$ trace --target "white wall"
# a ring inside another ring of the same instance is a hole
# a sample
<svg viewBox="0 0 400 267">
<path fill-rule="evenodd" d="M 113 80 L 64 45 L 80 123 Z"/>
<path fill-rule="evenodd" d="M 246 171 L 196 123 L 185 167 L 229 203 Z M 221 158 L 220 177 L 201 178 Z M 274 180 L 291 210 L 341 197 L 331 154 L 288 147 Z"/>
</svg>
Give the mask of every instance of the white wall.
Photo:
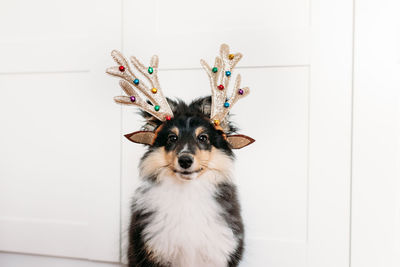
<svg viewBox="0 0 400 267">
<path fill-rule="evenodd" d="M 126 230 L 128 225 L 130 197 L 138 183 L 137 163 L 144 149 L 122 139 L 122 134 L 140 129 L 140 120 L 133 110 L 116 106 L 111 98 L 119 93 L 117 80 L 104 74 L 104 69 L 114 64 L 108 53 L 113 49 L 120 49 L 127 55 L 134 55 L 146 62 L 154 52 L 160 55 L 160 79 L 165 94 L 189 100 L 209 93 L 208 81 L 199 64 L 200 57 L 211 63 L 221 42 L 227 42 L 236 51 L 243 52 L 244 58 L 235 73 L 242 73 L 242 83 L 251 87 L 252 94 L 234 107 L 235 119 L 244 133 L 258 140 L 252 146 L 237 152 L 236 172 L 247 231 L 247 248 L 243 267 L 260 266 L 287 267 L 350 267 L 400 266 L 400 197 L 399 166 L 400 131 L 399 64 L 400 5 L 394 0 L 349 0 L 187 1 L 143 1 L 123 0 L 79 1 L 21 0 L 0 2 L 0 249 L 0 267 L 49 266 L 119 266 L 118 262 L 125 262 Z M 256 120 L 248 114 L 265 114 Z"/>
<path fill-rule="evenodd" d="M 353 267 L 376 266 L 382 266 L 389 267 L 400 266 L 400 128 L 400 20 L 399 15 L 400 5 L 398 1 L 356 1 L 355 23 L 356 27 L 354 49 L 354 88 L 353 129 L 352 211 L 351 262 Z"/>
</svg>

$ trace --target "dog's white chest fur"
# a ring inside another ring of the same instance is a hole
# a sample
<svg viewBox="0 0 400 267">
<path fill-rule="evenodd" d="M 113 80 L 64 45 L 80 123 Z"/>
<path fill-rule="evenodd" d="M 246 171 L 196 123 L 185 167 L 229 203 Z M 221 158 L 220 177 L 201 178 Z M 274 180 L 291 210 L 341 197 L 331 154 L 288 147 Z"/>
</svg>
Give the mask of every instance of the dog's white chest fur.
<svg viewBox="0 0 400 267">
<path fill-rule="evenodd" d="M 216 186 L 203 177 L 187 182 L 181 182 L 177 181 L 171 177 L 171 179 L 165 179 L 156 186 L 141 186 L 147 188 L 136 195 L 135 200 L 138 208 L 154 212 L 144 230 L 143 231 L 147 249 L 151 250 L 156 257 L 160 257 L 163 261 L 171 263 L 172 266 L 183 267 L 198 267 L 202 266 L 215 267 L 226 267 L 228 258 L 234 251 L 238 242 L 232 231 L 221 216 L 221 209 L 214 197 Z"/>
</svg>

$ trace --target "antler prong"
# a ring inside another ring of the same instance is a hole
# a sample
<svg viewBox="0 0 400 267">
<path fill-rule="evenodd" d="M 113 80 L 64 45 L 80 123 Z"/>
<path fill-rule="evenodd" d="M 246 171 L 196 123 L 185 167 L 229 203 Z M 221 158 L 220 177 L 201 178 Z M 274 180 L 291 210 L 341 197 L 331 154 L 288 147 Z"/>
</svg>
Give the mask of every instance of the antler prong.
<svg viewBox="0 0 400 267">
<path fill-rule="evenodd" d="M 114 99 L 115 102 L 120 104 L 129 105 L 134 105 L 130 100 L 128 96 L 115 96 Z"/>
<path fill-rule="evenodd" d="M 113 99 L 118 103 L 128 105 L 135 105 L 141 108 L 145 111 L 156 117 L 158 116 L 158 112 L 154 110 L 153 106 L 149 105 L 139 94 L 137 94 L 129 83 L 122 79 L 119 83 L 121 87 L 129 96 L 118 96 Z"/>
<path fill-rule="evenodd" d="M 124 80 L 120 80 L 119 85 L 120 83 L 120 86 L 128 96 L 135 96 L 136 94 L 134 90 L 130 85 L 129 83 Z"/>
<path fill-rule="evenodd" d="M 150 83 L 152 88 L 159 88 L 158 75 L 158 56 L 154 55 L 151 60 L 150 66 L 148 68 L 143 65 L 137 58 L 133 56 L 130 58 L 133 65 L 138 69 L 140 73 L 147 78 Z M 152 98 L 151 94 L 149 97 Z"/>
<path fill-rule="evenodd" d="M 154 55 L 151 59 L 150 65 L 154 68 L 158 68 L 159 60 L 158 56 L 156 55 Z"/>
</svg>

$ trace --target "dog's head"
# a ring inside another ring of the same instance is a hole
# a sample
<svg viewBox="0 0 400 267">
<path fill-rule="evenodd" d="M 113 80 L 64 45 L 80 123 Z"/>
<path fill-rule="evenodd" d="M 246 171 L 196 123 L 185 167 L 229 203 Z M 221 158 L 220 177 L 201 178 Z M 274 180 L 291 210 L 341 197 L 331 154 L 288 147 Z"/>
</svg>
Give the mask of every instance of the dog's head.
<svg viewBox="0 0 400 267">
<path fill-rule="evenodd" d="M 127 59 L 119 52 L 114 50 L 111 55 L 118 65 L 107 69 L 107 73 L 120 78 L 120 85 L 126 95 L 114 97 L 116 102 L 126 105 L 134 105 L 140 107 L 147 122 L 143 130 L 126 135 L 129 140 L 150 146 L 142 160 L 141 165 L 142 176 L 154 179 L 170 176 L 178 177 L 184 180 L 191 180 L 208 173 L 213 177 L 229 177 L 233 156 L 232 149 L 241 148 L 255 142 L 252 138 L 242 135 L 234 135 L 235 129 L 229 121 L 229 113 L 232 107 L 236 102 L 249 94 L 249 88 L 240 86 L 241 76 L 237 74 L 232 93 L 229 98 L 227 92 L 233 69 L 242 57 L 241 53 L 231 54 L 228 45 L 222 44 L 220 48 L 220 56 L 216 57 L 214 65 L 210 67 L 203 59 L 201 63 L 209 78 L 212 92 L 212 96 L 198 99 L 188 105 L 181 101 L 176 102 L 168 99 L 162 93 L 158 79 L 158 56 L 153 56 L 148 66 L 144 65 L 135 57 L 130 58 L 131 62 L 136 70 L 140 72 L 149 83 L 143 83 L 128 63 Z M 169 174 L 164 176 L 160 173 Z"/>
<path fill-rule="evenodd" d="M 171 120 L 163 122 L 155 119 L 150 114 L 143 112 L 142 115 L 146 118 L 147 122 L 144 127 L 145 131 L 140 131 L 125 135 L 128 139 L 134 142 L 148 145 L 149 149 L 142 159 L 141 166 L 142 176 L 152 179 L 158 179 L 161 174 L 169 174 L 163 176 L 174 177 L 184 180 L 188 180 L 195 179 L 205 173 L 210 173 L 219 174 L 212 177 L 228 177 L 232 166 L 233 154 L 232 149 L 241 148 L 255 141 L 249 137 L 242 135 L 233 135 L 236 129 L 227 119 L 223 121 L 221 125 L 217 128 L 210 120 L 210 113 L 211 97 L 206 97 L 194 101 L 188 105 L 181 101 L 177 102 L 169 100 L 169 104 L 173 110 L 174 116 Z"/>
</svg>

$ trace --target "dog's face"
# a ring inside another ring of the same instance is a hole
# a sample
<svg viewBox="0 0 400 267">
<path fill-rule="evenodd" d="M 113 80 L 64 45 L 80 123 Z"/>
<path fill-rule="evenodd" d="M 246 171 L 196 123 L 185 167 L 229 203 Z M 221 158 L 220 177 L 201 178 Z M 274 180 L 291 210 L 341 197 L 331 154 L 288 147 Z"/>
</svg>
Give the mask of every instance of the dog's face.
<svg viewBox="0 0 400 267">
<path fill-rule="evenodd" d="M 142 160 L 140 168 L 143 176 L 157 180 L 159 176 L 176 178 L 180 180 L 189 181 L 197 178 L 208 172 L 217 172 L 223 176 L 227 176 L 231 166 L 233 158 L 233 154 L 226 140 L 222 131 L 215 129 L 209 120 L 200 116 L 189 116 L 183 115 L 163 124 L 157 129 L 157 133 L 149 150 L 145 155 Z"/>
<path fill-rule="evenodd" d="M 221 155 L 217 156 L 219 153 L 230 159 L 232 156 L 232 152 L 226 140 L 224 139 L 223 132 L 215 129 L 208 119 L 197 116 L 180 116 L 162 126 L 161 130 L 157 134 L 153 146 L 154 153 L 159 153 L 163 154 L 164 162 L 169 170 L 177 177 L 186 180 L 190 180 L 196 178 L 211 168 L 215 168 L 213 161 L 220 159 Z"/>
<path fill-rule="evenodd" d="M 170 121 L 166 121 L 162 123 L 149 120 L 148 125 L 155 125 L 155 129 L 151 131 L 143 131 L 135 132 L 126 136 L 130 141 L 150 145 L 149 149 L 143 157 L 140 165 L 141 177 L 155 181 L 165 178 L 171 177 L 180 181 L 189 181 L 199 178 L 219 180 L 230 177 L 230 173 L 232 169 L 233 157 L 232 148 L 240 148 L 253 142 L 254 140 L 246 136 L 240 135 L 227 136 L 221 128 L 214 126 L 209 118 L 209 114 L 205 108 L 210 102 L 211 98 L 204 98 L 187 105 L 181 102 L 174 105 L 174 117 Z M 227 123 L 230 132 L 234 132 L 235 128 Z"/>
</svg>

